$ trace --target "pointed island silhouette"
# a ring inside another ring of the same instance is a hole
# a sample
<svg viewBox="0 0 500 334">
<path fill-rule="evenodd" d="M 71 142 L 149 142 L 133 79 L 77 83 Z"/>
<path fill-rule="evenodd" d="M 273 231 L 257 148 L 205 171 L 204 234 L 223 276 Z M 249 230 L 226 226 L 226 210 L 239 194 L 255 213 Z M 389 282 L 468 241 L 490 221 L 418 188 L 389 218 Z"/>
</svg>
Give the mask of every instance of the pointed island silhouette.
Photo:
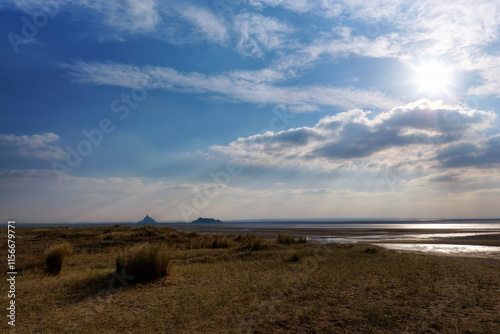
<svg viewBox="0 0 500 334">
<path fill-rule="evenodd" d="M 211 218 L 205 218 L 199 217 L 198 219 L 191 222 L 191 223 L 196 224 L 211 224 L 224 223 L 220 220 Z"/>
<path fill-rule="evenodd" d="M 152 218 L 148 215 L 146 215 L 143 220 L 142 220 L 136 223 L 139 224 L 145 224 L 143 225 L 152 224 L 157 224 L 157 222 Z"/>
</svg>

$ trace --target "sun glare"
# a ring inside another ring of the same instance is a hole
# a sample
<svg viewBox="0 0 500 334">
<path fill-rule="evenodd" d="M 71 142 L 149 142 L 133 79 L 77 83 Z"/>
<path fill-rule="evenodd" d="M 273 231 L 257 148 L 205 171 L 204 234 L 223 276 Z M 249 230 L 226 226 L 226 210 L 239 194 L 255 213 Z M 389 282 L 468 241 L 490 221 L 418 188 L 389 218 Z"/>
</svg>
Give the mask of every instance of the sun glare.
<svg viewBox="0 0 500 334">
<path fill-rule="evenodd" d="M 436 97 L 448 93 L 453 83 L 453 74 L 451 68 L 436 60 L 431 60 L 419 64 L 412 69 L 414 73 L 413 78 L 414 83 L 419 94 L 423 94 L 427 97 Z"/>
</svg>

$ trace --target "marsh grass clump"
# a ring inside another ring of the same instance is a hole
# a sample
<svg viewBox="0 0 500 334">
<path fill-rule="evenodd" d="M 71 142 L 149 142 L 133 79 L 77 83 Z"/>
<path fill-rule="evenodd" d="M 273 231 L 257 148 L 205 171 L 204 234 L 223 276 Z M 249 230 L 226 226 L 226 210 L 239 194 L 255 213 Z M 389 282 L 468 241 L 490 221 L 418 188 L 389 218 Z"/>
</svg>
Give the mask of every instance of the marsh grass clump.
<svg viewBox="0 0 500 334">
<path fill-rule="evenodd" d="M 145 225 L 146 226 L 132 228 L 135 233 L 134 232 L 134 237 L 154 237 L 160 235 L 160 230 L 157 226 Z"/>
<path fill-rule="evenodd" d="M 198 237 L 192 244 L 193 248 L 199 248 L 197 249 L 205 248 L 209 249 L 210 248 L 214 249 L 225 248 L 232 248 L 233 243 L 230 237 L 224 235 L 216 234 L 206 234 Z"/>
<path fill-rule="evenodd" d="M 364 249 L 363 253 L 368 254 L 377 254 L 379 251 L 379 249 L 375 247 L 368 247 Z"/>
<path fill-rule="evenodd" d="M 189 249 L 208 249 L 227 248 L 231 248 L 233 243 L 231 239 L 226 236 L 217 234 L 206 234 L 202 235 L 189 233 L 191 234 L 184 235 L 184 240 L 178 240 L 182 243 Z"/>
<path fill-rule="evenodd" d="M 161 277 L 168 276 L 170 267 L 169 264 L 170 259 L 167 251 L 165 245 L 159 244 L 142 243 L 134 246 L 128 250 L 118 255 L 116 259 L 116 268 L 117 272 L 133 277 L 132 281 L 141 282 L 150 281 Z"/>
<path fill-rule="evenodd" d="M 234 240 L 240 244 L 240 247 L 237 249 L 244 250 L 248 250 L 257 251 L 265 249 L 267 246 L 267 241 L 262 238 L 258 237 L 253 234 L 238 234 L 240 235 L 236 236 Z"/>
<path fill-rule="evenodd" d="M 53 245 L 45 252 L 45 260 L 46 266 L 48 273 L 54 275 L 58 275 L 61 271 L 64 260 L 66 257 L 72 254 L 72 249 L 69 243 L 65 242 L 65 243 Z"/>
<path fill-rule="evenodd" d="M 279 234 L 277 237 L 276 241 L 278 244 L 282 244 L 289 245 L 300 243 L 306 243 L 306 238 L 304 237 L 298 237 L 296 240 L 295 237 L 289 235 L 285 235 Z"/>
<path fill-rule="evenodd" d="M 231 234 L 226 235 L 220 234 L 204 234 L 202 235 L 189 233 L 191 234 L 179 234 L 177 242 L 179 248 L 188 249 L 230 249 L 261 250 L 267 247 L 268 244 L 265 239 L 258 237 L 253 234 L 241 234 L 237 235 Z M 168 237 L 167 241 L 172 245 L 172 239 Z"/>
<path fill-rule="evenodd" d="M 266 244 L 264 240 L 260 238 L 251 238 L 249 239 L 248 239 L 246 247 L 251 250 L 257 251 L 260 250 L 264 249 L 266 246 Z"/>
<path fill-rule="evenodd" d="M 215 238 L 212 242 L 212 248 L 231 248 L 233 244 L 233 241 L 227 237 L 224 237 L 220 238 Z"/>
<path fill-rule="evenodd" d="M 295 252 L 285 260 L 288 262 L 299 262 L 300 260 L 300 258 L 297 252 Z"/>
</svg>

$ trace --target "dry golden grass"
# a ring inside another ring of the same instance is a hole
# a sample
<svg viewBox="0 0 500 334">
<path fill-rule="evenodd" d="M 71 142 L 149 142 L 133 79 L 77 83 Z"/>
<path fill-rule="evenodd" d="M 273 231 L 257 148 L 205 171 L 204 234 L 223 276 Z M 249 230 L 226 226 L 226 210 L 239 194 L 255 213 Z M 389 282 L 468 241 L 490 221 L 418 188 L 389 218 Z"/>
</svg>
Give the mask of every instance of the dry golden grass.
<svg viewBox="0 0 500 334">
<path fill-rule="evenodd" d="M 300 237 L 296 238 L 292 236 L 279 234 L 276 239 L 277 243 L 282 244 L 290 245 L 298 243 L 306 243 L 306 238 L 304 237 Z"/>
<path fill-rule="evenodd" d="M 53 275 L 58 275 L 62 268 L 63 263 L 66 257 L 72 254 L 72 250 L 70 244 L 66 242 L 54 245 L 52 245 L 45 253 L 45 260 L 47 272 Z"/>
<path fill-rule="evenodd" d="M 120 254 L 116 259 L 116 271 L 124 275 L 131 276 L 131 280 L 135 282 L 141 282 L 150 281 L 162 277 L 167 276 L 169 271 L 169 261 L 170 261 L 167 250 L 164 244 L 158 244 L 142 243 L 133 246 Z"/>
<path fill-rule="evenodd" d="M 264 240 L 252 235 L 205 235 L 181 233 L 167 227 L 137 228 L 122 227 L 18 229 L 16 239 L 19 260 L 16 303 L 18 315 L 16 330 L 20 333 L 135 333 L 156 332 L 179 333 L 500 333 L 500 264 L 493 262 L 394 252 L 370 245 L 279 244 L 274 240 Z M 171 267 L 169 275 L 150 282 L 131 284 L 127 277 L 117 275 L 115 264 L 117 256 L 145 242 L 164 245 L 168 251 Z M 63 271 L 57 276 L 47 275 L 43 269 L 43 250 L 65 241 L 70 242 L 75 254 L 67 259 Z M 42 261 L 26 256 L 39 253 Z M 5 293 L 0 302 L 6 305 L 7 298 Z M 113 233 L 113 238 L 104 238 L 108 233 Z M 3 322 L 2 330 L 8 326 Z"/>
</svg>

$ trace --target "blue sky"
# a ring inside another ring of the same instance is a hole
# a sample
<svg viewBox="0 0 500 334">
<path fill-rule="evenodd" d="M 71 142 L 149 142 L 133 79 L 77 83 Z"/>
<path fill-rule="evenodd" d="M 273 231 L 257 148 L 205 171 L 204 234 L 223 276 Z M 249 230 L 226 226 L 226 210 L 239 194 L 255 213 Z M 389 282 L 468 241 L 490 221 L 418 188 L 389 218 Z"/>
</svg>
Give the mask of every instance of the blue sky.
<svg viewBox="0 0 500 334">
<path fill-rule="evenodd" d="M 500 182 L 500 47 L 500 4 L 496 1 L 353 1 L 220 0 L 210 1 L 82 1 L 0 0 L 0 154 L 1 218 L 32 222 L 137 221 L 147 213 L 160 221 L 191 221 L 202 215 L 223 219 L 307 218 L 499 218 Z"/>
</svg>

